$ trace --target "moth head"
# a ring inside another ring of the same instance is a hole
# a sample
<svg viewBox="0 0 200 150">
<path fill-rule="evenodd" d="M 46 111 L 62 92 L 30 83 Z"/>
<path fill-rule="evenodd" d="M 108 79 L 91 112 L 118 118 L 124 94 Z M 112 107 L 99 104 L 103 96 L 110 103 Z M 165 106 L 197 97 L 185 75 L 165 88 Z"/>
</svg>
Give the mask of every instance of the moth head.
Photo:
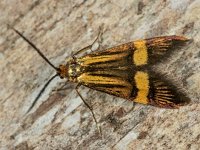
<svg viewBox="0 0 200 150">
<path fill-rule="evenodd" d="M 68 73 L 68 68 L 69 68 L 68 64 L 63 65 L 62 63 L 58 68 L 57 71 L 58 76 L 59 75 L 61 79 L 66 78 L 69 76 Z"/>
</svg>

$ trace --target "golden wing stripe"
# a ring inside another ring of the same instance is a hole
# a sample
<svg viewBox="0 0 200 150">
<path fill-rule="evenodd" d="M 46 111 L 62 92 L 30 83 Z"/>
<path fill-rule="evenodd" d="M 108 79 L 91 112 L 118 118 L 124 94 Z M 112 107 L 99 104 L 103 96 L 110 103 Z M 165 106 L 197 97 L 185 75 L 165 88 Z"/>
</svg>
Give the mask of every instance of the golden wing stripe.
<svg viewBox="0 0 200 150">
<path fill-rule="evenodd" d="M 134 102 L 143 103 L 141 104 L 146 104 L 148 103 L 148 99 L 147 97 L 149 93 L 149 75 L 146 73 L 141 71 L 137 71 L 139 72 L 136 72 L 134 79 L 136 84 L 136 86 L 138 90 L 136 98 L 135 97 Z"/>
<path fill-rule="evenodd" d="M 135 50 L 133 54 L 133 63 L 137 66 L 139 66 L 147 64 L 148 60 L 148 53 L 146 45 L 146 41 L 144 40 L 140 40 L 133 42 L 134 44 Z"/>
</svg>

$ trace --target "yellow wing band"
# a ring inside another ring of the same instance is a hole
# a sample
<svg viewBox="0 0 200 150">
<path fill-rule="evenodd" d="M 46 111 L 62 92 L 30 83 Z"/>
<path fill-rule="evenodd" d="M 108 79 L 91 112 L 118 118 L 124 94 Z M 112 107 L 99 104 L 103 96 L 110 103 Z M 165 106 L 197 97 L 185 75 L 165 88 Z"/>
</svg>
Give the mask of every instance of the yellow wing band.
<svg viewBox="0 0 200 150">
<path fill-rule="evenodd" d="M 145 40 L 140 40 L 133 42 L 134 44 L 135 50 L 133 56 L 133 63 L 137 66 L 139 66 L 147 64 L 148 58 L 148 53 Z"/>
<path fill-rule="evenodd" d="M 146 73 L 141 71 L 137 71 L 134 77 L 134 78 L 136 85 L 136 86 L 138 90 L 136 98 L 135 97 L 134 102 L 143 103 L 141 104 L 146 104 L 148 103 L 148 99 L 147 97 L 149 93 L 149 75 Z"/>
</svg>

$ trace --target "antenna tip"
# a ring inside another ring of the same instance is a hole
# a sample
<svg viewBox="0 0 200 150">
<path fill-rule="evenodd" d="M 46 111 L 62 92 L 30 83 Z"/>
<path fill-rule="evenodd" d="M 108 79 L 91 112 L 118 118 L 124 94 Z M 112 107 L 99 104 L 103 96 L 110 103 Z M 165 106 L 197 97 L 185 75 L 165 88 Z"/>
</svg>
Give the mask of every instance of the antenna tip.
<svg viewBox="0 0 200 150">
<path fill-rule="evenodd" d="M 11 25 L 7 23 L 8 24 L 6 24 L 8 29 L 11 29 L 18 33 L 18 31 Z"/>
</svg>

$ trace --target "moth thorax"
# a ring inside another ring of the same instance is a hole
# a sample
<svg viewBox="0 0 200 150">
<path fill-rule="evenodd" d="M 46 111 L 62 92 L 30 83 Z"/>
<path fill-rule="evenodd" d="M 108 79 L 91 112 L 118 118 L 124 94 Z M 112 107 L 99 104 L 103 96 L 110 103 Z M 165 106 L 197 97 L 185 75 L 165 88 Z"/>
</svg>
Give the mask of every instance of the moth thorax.
<svg viewBox="0 0 200 150">
<path fill-rule="evenodd" d="M 68 78 L 69 74 L 68 76 L 68 68 L 69 68 L 67 64 L 66 65 L 62 65 L 62 63 L 59 67 L 57 72 L 61 79 L 62 78 Z"/>
<path fill-rule="evenodd" d="M 69 78 L 69 79 L 73 80 L 77 78 L 81 73 L 81 69 L 80 65 L 76 64 L 69 64 L 68 74 Z"/>
</svg>

